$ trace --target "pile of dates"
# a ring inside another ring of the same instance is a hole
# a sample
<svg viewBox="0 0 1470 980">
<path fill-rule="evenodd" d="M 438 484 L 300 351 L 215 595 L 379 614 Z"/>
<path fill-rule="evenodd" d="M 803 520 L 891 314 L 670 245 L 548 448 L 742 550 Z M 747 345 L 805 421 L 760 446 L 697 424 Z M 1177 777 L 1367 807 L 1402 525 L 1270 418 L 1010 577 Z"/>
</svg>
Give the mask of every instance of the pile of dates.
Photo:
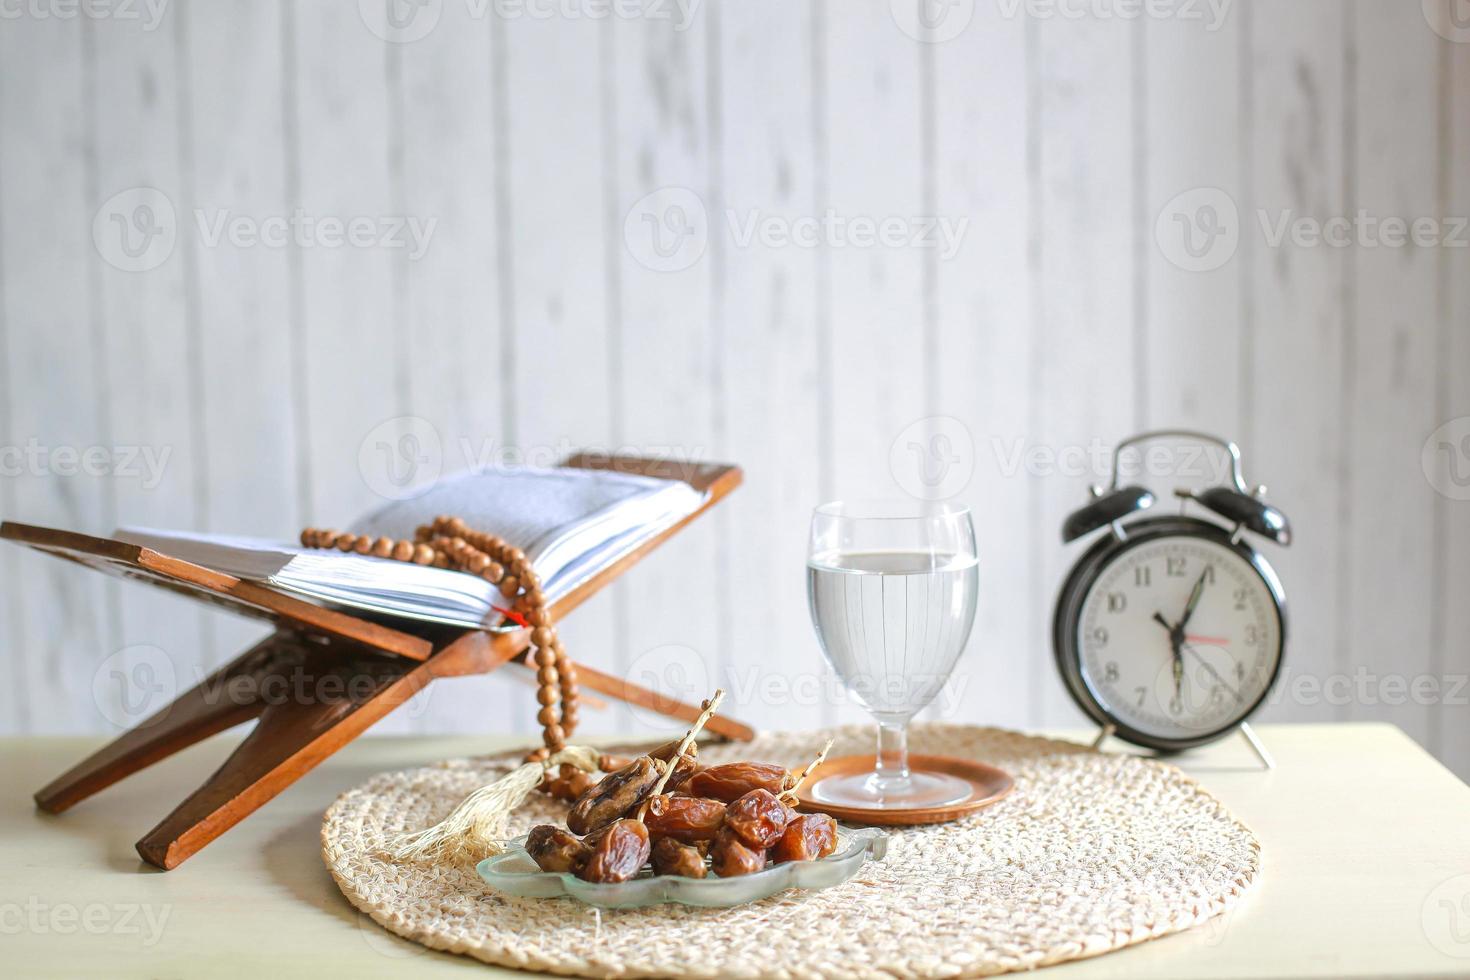
<svg viewBox="0 0 1470 980">
<path fill-rule="evenodd" d="M 797 814 L 779 796 L 792 787 L 795 775 L 782 766 L 739 761 L 707 767 L 697 765 L 692 748 L 674 760 L 680 742 L 670 742 L 616 769 L 601 780 L 585 786 L 586 773 L 568 773 L 550 787 L 554 795 L 566 797 L 572 789 L 578 790 L 564 828 L 553 825 L 536 826 L 527 837 L 526 850 L 543 871 L 572 873 L 589 882 L 612 883 L 630 880 L 651 862 L 654 874 L 702 878 L 711 873 L 723 878 L 754 873 L 773 863 L 819 859 L 834 852 L 837 842 L 837 824 L 828 814 Z M 675 766 L 661 793 L 653 793 L 668 765 Z"/>
</svg>

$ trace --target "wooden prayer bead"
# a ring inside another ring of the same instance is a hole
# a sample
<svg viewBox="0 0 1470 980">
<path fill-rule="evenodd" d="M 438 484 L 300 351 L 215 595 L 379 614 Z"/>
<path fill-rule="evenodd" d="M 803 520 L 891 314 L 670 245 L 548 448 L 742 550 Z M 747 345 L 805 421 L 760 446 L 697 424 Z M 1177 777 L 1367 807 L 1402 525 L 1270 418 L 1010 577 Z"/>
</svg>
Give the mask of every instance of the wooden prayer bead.
<svg viewBox="0 0 1470 980">
<path fill-rule="evenodd" d="M 529 754 L 526 759 L 541 761 L 562 747 L 578 721 L 576 673 L 557 635 L 540 580 L 525 552 L 492 534 L 471 530 L 460 517 L 438 515 L 428 524 L 416 527 L 412 540 L 396 540 L 385 537 L 375 538 L 313 527 L 302 530 L 299 540 L 305 548 L 330 548 L 461 571 L 477 575 L 499 587 L 499 592 L 533 627 L 530 639 L 532 658 L 537 667 L 538 723 L 542 724 L 545 747 Z"/>
</svg>

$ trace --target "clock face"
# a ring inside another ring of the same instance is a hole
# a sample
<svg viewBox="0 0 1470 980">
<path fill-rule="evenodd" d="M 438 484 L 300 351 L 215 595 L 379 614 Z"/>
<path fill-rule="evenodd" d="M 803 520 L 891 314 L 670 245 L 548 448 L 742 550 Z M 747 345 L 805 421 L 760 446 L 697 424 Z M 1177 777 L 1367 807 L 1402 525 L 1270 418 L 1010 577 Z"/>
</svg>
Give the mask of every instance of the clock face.
<svg viewBox="0 0 1470 980">
<path fill-rule="evenodd" d="M 1260 703 L 1276 674 L 1282 647 L 1282 620 L 1271 583 L 1241 552 L 1221 541 L 1192 534 L 1153 535 L 1125 544 L 1097 571 L 1076 615 L 1074 640 L 1082 679 L 1088 693 L 1108 717 L 1144 736 L 1168 742 L 1196 740 L 1232 727 Z"/>
</svg>

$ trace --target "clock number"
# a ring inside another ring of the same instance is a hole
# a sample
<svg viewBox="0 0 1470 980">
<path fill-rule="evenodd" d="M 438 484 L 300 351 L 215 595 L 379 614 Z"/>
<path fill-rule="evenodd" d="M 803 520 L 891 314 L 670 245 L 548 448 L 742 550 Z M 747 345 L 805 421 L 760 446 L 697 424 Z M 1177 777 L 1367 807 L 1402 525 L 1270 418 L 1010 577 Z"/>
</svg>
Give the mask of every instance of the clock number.
<svg viewBox="0 0 1470 980">
<path fill-rule="evenodd" d="M 1135 567 L 1135 586 L 1147 587 L 1151 585 L 1151 569 L 1146 565 L 1140 565 Z"/>
<path fill-rule="evenodd" d="M 1137 698 L 1136 704 L 1139 708 L 1143 706 L 1147 692 L 1147 688 L 1143 686 L 1135 687 L 1135 691 Z"/>
<path fill-rule="evenodd" d="M 1091 631 L 1091 637 L 1098 647 L 1106 646 L 1109 638 L 1108 630 L 1104 627 L 1098 626 Z"/>
<path fill-rule="evenodd" d="M 1109 592 L 1107 600 L 1107 610 L 1111 613 L 1120 613 L 1125 611 L 1127 605 L 1126 594 L 1119 592 Z"/>
<path fill-rule="evenodd" d="M 1114 683 L 1119 679 L 1120 673 L 1117 662 L 1110 661 L 1105 665 L 1104 677 L 1107 682 Z"/>
<path fill-rule="evenodd" d="M 1203 579 L 1206 584 L 1214 584 L 1216 579 L 1215 570 L 1215 565 L 1212 563 L 1207 565 L 1203 574 Z"/>
<path fill-rule="evenodd" d="M 1186 561 L 1185 557 L 1166 557 L 1166 575 L 1170 577 L 1181 577 L 1185 576 Z"/>
<path fill-rule="evenodd" d="M 1249 594 L 1247 588 L 1241 587 L 1235 589 L 1233 595 L 1235 603 L 1234 607 L 1236 611 L 1242 611 L 1246 609 L 1246 604 Z"/>
<path fill-rule="evenodd" d="M 1246 675 L 1246 669 L 1244 664 L 1240 662 L 1235 662 L 1235 671 L 1237 682 L 1243 682 Z"/>
<path fill-rule="evenodd" d="M 1245 630 L 1245 635 L 1244 640 L 1247 645 L 1252 646 L 1256 646 L 1260 641 L 1260 632 L 1256 624 L 1247 624 Z"/>
</svg>

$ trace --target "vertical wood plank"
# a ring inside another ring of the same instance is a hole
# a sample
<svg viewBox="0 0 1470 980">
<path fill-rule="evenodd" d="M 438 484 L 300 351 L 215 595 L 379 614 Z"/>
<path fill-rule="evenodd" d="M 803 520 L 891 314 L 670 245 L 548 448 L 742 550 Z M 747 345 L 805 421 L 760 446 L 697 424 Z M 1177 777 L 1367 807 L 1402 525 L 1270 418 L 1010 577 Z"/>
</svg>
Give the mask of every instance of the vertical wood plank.
<svg viewBox="0 0 1470 980">
<path fill-rule="evenodd" d="M 500 155 L 493 98 L 496 70 L 491 51 L 492 31 L 499 26 L 490 16 L 475 17 L 471 5 L 446 4 L 433 30 L 418 41 L 388 46 L 393 130 L 390 134 L 394 210 L 433 228 L 419 255 L 413 247 L 394 252 L 395 277 L 401 284 L 399 346 L 407 360 L 406 391 L 410 411 L 436 424 L 443 441 L 447 468 L 476 466 L 484 453 L 503 444 L 501 302 L 498 246 L 497 162 Z"/>
<path fill-rule="evenodd" d="M 1219 22 L 1147 17 L 1138 25 L 1143 37 L 1142 78 L 1142 131 L 1147 139 L 1140 159 L 1143 196 L 1138 212 L 1144 301 L 1138 315 L 1143 374 L 1142 421 L 1146 426 L 1198 428 L 1230 438 L 1240 439 L 1240 283 L 1248 249 L 1231 246 L 1249 241 L 1242 233 L 1248 207 L 1241 184 L 1242 111 L 1239 55 L 1243 14 L 1239 10 Z M 1207 475 L 1180 474 L 1184 483 L 1206 482 Z M 1213 220 L 1219 220 L 1223 234 L 1214 239 Z"/>
<path fill-rule="evenodd" d="M 192 379 L 200 368 L 192 303 L 194 256 L 205 243 L 197 228 L 180 146 L 181 81 L 177 74 L 187 11 L 178 10 L 152 31 L 143 22 L 114 20 L 83 21 L 83 30 L 92 36 L 91 92 L 96 206 L 113 221 L 98 265 L 98 319 L 108 398 L 107 418 L 97 431 L 118 446 L 139 447 L 142 473 L 114 477 L 115 520 L 121 524 L 192 528 L 200 525 L 197 450 L 202 446 L 200 388 Z M 109 652 L 142 645 L 139 657 L 169 659 L 178 691 L 187 688 L 208 665 L 202 612 L 197 603 L 157 589 L 127 586 L 119 590 L 119 631 L 108 639 Z M 144 206 L 151 207 L 159 236 L 173 236 L 172 249 L 150 240 Z M 141 710 L 123 707 L 127 722 L 141 721 L 157 706 L 149 703 Z M 121 654 L 117 664 L 127 676 L 135 669 L 133 652 Z M 130 248 L 146 249 L 135 264 Z M 117 219 L 132 224 L 124 233 Z"/>
<path fill-rule="evenodd" d="M 830 700 L 829 670 L 818 647 L 806 607 L 804 573 L 810 509 L 820 501 L 818 407 L 814 382 L 819 370 L 815 321 L 816 249 L 754 236 L 746 243 L 729 238 L 722 256 L 724 330 L 719 343 L 726 381 L 724 413 L 728 428 L 721 452 L 745 468 L 745 484 L 717 513 L 729 557 L 725 590 L 737 601 L 727 626 L 723 683 L 733 699 L 731 713 L 759 728 L 780 728 L 798 717 L 815 723 Z M 718 115 L 724 136 L 719 149 L 723 204 L 732 222 L 746 228 L 757 219 L 788 220 L 816 214 L 811 79 L 812 11 L 769 0 L 721 7 Z"/>
<path fill-rule="evenodd" d="M 13 680 L 7 693 L 8 710 L 0 723 L 0 734 L 17 734 L 27 731 L 30 725 L 27 677 L 29 673 L 22 644 L 21 618 L 23 610 L 18 585 L 18 557 L 9 548 L 0 550 L 0 591 L 4 596 L 5 625 L 0 637 L 5 644 Z M 7 246 L 14 247 L 6 239 L 5 197 L 0 193 L 0 376 L 6 383 L 0 393 L 0 445 L 10 447 L 16 444 L 12 422 L 10 332 L 8 306 L 4 301 L 7 267 L 5 259 Z M 4 78 L 0 76 L 0 185 L 5 181 L 5 90 L 8 86 Z M 0 478 L 0 513 L 15 513 L 15 486 L 8 472 Z"/>
<path fill-rule="evenodd" d="M 1392 245 L 1381 228 L 1364 230 L 1379 243 L 1370 246 L 1366 239 L 1352 250 L 1354 352 L 1347 365 L 1353 454 L 1349 469 L 1349 525 L 1333 529 L 1350 540 L 1348 606 L 1342 613 L 1350 628 L 1346 653 L 1353 672 L 1363 671 L 1370 680 L 1349 706 L 1349 717 L 1392 721 L 1432 751 L 1437 740 L 1428 712 L 1401 688 L 1389 688 L 1389 677 L 1404 685 L 1432 672 L 1430 645 L 1433 493 L 1415 457 L 1434 422 L 1437 297 L 1437 249 Z M 1355 180 L 1347 206 L 1381 221 L 1437 217 L 1436 182 L 1437 110 L 1436 35 L 1427 29 L 1422 12 L 1412 5 L 1355 4 L 1356 70 Z"/>
<path fill-rule="evenodd" d="M 908 221 L 922 214 L 924 170 L 921 135 L 920 43 L 903 34 L 888 8 L 832 11 L 826 21 L 826 131 L 828 145 L 827 208 L 835 219 L 830 235 L 830 285 L 832 412 L 835 459 L 834 492 L 839 499 L 891 494 L 896 490 L 887 450 L 900 431 L 926 415 L 923 302 L 923 253 L 915 247 L 887 247 L 851 237 L 851 224 L 893 218 Z"/>
<path fill-rule="evenodd" d="M 716 408 L 723 396 L 715 361 L 717 342 L 711 316 L 711 280 L 725 233 L 710 182 L 710 131 L 707 91 L 712 22 L 720 15 L 713 7 L 702 7 L 686 25 L 670 19 L 611 19 L 615 53 L 616 148 L 611 163 L 616 169 L 619 249 L 617 370 L 616 440 L 639 451 L 666 451 L 685 458 L 711 458 L 725 435 L 716 429 Z M 713 570 L 722 565 L 715 523 L 698 522 L 653 555 L 619 584 L 623 648 L 617 651 L 616 668 L 636 675 L 670 658 L 669 647 L 688 648 L 678 656 L 692 672 L 718 677 L 722 593 Z M 634 715 L 627 721 L 634 731 L 646 730 L 649 722 Z"/>
<path fill-rule="evenodd" d="M 1132 79 L 1136 35 L 1130 22 L 1085 18 L 1076 20 L 1047 19 L 1039 23 L 1040 115 L 1040 216 L 1041 315 L 1031 368 L 1031 387 L 1037 398 L 1032 437 L 1058 460 L 1033 497 L 1034 514 L 1048 542 L 1056 542 L 1065 515 L 1086 501 L 1087 483 L 1097 478 L 1074 465 L 1062 470 L 1063 453 L 1075 461 L 1095 439 L 1112 445 L 1136 425 L 1134 341 L 1135 253 L 1133 170 L 1136 157 Z M 1051 657 L 1037 656 L 1030 661 L 1035 677 L 1030 708 L 1033 725 L 1080 721 L 1055 672 Z M 1040 622 L 1049 622 L 1056 591 L 1078 552 L 1050 545 L 1039 550 L 1036 600 L 1032 615 Z"/>
<path fill-rule="evenodd" d="M 1463 380 L 1470 375 L 1470 250 L 1464 247 L 1439 249 L 1440 318 L 1436 386 L 1436 423 L 1450 425 L 1451 450 L 1435 444 L 1429 447 L 1446 478 L 1451 458 L 1457 467 L 1456 479 L 1442 485 L 1457 496 L 1441 493 L 1436 500 L 1434 537 L 1438 559 L 1433 581 L 1436 600 L 1435 672 L 1441 679 L 1442 702 L 1430 709 L 1437 724 L 1440 759 L 1462 779 L 1470 779 L 1470 688 L 1465 681 L 1470 672 L 1470 608 L 1462 599 L 1470 590 L 1470 522 L 1470 483 L 1465 475 L 1470 471 L 1470 392 Z M 1470 39 L 1453 42 L 1438 43 L 1438 60 L 1441 139 L 1438 165 L 1443 214 L 1463 220 L 1470 211 L 1470 105 Z"/>
<path fill-rule="evenodd" d="M 1027 523 L 1028 500 L 1040 485 L 1016 455 L 1026 444 L 1034 397 L 1025 368 L 1033 359 L 1032 255 L 1027 247 L 1031 223 L 1029 138 L 1032 116 L 1028 98 L 1028 26 L 1023 18 L 1004 18 L 998 9 L 981 3 L 960 35 L 934 46 L 934 210 L 937 215 L 969 220 L 958 249 L 951 257 L 934 256 L 938 351 L 933 395 L 936 414 L 960 420 L 965 428 L 944 431 L 974 466 L 973 475 L 956 499 L 972 506 L 981 563 L 980 603 L 970 645 L 959 661 L 938 713 L 947 720 L 1025 727 L 1035 674 L 1012 666 L 1047 657 L 1049 637 L 1034 613 L 1032 564 L 1038 551 L 1056 548 L 1054 529 Z"/>
<path fill-rule="evenodd" d="M 614 357 L 608 288 L 608 238 L 621 232 L 608 226 L 603 174 L 612 167 L 604 137 L 611 103 L 607 55 L 612 26 L 588 20 L 560 21 L 525 18 L 496 25 L 503 32 L 505 141 L 510 207 L 508 260 L 513 301 L 511 322 L 502 329 L 514 329 L 516 411 L 514 443 L 529 461 L 547 465 L 574 448 L 607 449 L 613 444 L 609 371 Z M 614 606 L 621 582 L 575 611 L 558 629 L 572 657 L 602 669 L 616 670 Z M 616 731 L 626 715 L 620 710 L 582 713 L 584 732 Z M 516 691 L 517 709 L 529 731 L 532 701 L 525 691 Z"/>
<path fill-rule="evenodd" d="M 223 216 L 263 217 L 288 214 L 283 109 L 285 74 L 281 4 L 238 1 L 193 5 L 184 12 L 186 133 L 191 168 L 184 175 L 192 214 L 185 219 L 195 242 L 193 251 L 202 400 L 198 423 L 205 435 L 198 465 L 205 486 L 196 524 L 208 531 L 290 538 L 306 519 L 299 509 L 297 426 L 300 393 L 291 385 L 293 316 L 288 249 L 220 238 L 212 243 L 199 234 L 199 219 L 211 227 Z M 262 628 L 251 621 L 210 613 L 214 658 L 226 658 L 261 636 Z"/>
<path fill-rule="evenodd" d="M 390 131 L 387 138 L 393 213 L 418 222 L 424 236 L 418 246 L 394 251 L 391 257 L 395 287 L 394 329 L 407 414 L 426 420 L 437 433 L 446 472 L 492 465 L 505 447 L 507 401 L 514 402 L 521 390 L 503 346 L 511 326 L 503 322 L 498 186 L 502 151 L 494 101 L 499 68 L 491 43 L 501 22 L 470 4 L 444 4 L 430 31 L 418 40 L 386 45 Z M 384 730 L 527 731 L 535 702 L 525 689 L 500 677 L 480 677 L 430 690 L 383 722 Z"/>
<path fill-rule="evenodd" d="M 825 131 L 827 158 L 825 214 L 835 219 L 829 234 L 827 306 L 831 324 L 829 358 L 833 465 L 832 492 L 836 498 L 856 499 L 891 496 L 900 491 L 890 466 L 889 447 L 906 429 L 930 416 L 933 361 L 926 362 L 925 255 L 909 245 L 886 245 L 865 236 L 854 237 L 855 223 L 882 224 L 887 218 L 909 223 L 924 213 L 920 42 L 904 34 L 888 5 L 874 5 L 855 10 L 830 8 L 825 23 Z M 863 710 L 848 703 L 831 720 L 866 720 Z"/>
<path fill-rule="evenodd" d="M 354 219 L 381 220 L 395 211 L 389 170 L 390 94 L 386 68 L 390 43 L 372 33 L 353 4 L 292 4 L 294 104 L 287 109 L 294 117 L 299 179 L 298 200 L 288 202 L 313 223 L 300 248 L 301 336 L 298 353 L 305 421 L 305 453 L 311 464 L 307 521 L 343 524 L 385 500 L 373 486 L 393 465 L 400 476 L 425 463 L 399 455 L 377 461 L 382 467 L 359 470 L 359 448 L 375 429 L 407 414 L 406 368 L 398 357 L 404 345 L 392 319 L 400 291 L 390 248 L 346 243 L 345 233 L 321 235 L 323 221 L 333 229 Z"/>
<path fill-rule="evenodd" d="M 0 636 L 5 643 L 13 681 L 7 693 L 8 710 L 4 719 L 0 719 L 0 732 L 15 734 L 27 732 L 31 724 L 31 705 L 28 679 L 31 673 L 23 642 L 22 618 L 24 607 L 19 586 L 19 557 L 10 549 L 0 549 L 0 590 L 4 595 L 5 626 Z M 18 442 L 13 421 L 11 351 L 9 305 L 5 300 L 6 287 L 10 270 L 6 262 L 7 250 L 17 246 L 7 235 L 7 198 L 0 191 L 0 378 L 6 382 L 0 393 L 0 443 L 9 452 Z M 6 182 L 7 145 L 9 134 L 6 96 L 12 83 L 0 74 L 0 188 Z M 0 510 L 7 514 L 16 513 L 16 489 L 12 472 L 8 470 L 0 479 Z"/>
<path fill-rule="evenodd" d="M 106 410 L 90 288 L 100 258 L 90 238 L 95 206 L 88 187 L 87 75 L 81 21 L 28 18 L 8 23 L 0 35 L 0 63 L 6 67 L 0 86 L 0 255 L 7 340 L 6 400 L 9 413 L 5 447 L 14 476 L 5 475 L 7 515 L 31 522 L 92 529 L 106 529 L 113 513 L 107 478 L 60 474 L 54 464 L 32 464 L 29 449 L 85 448 L 99 443 L 99 422 Z M 16 728 L 36 732 L 93 730 L 98 724 L 90 686 L 94 670 L 117 628 L 106 610 L 104 583 L 44 555 L 23 552 L 11 556 L 5 590 L 9 595 L 11 666 L 16 673 Z"/>
<path fill-rule="evenodd" d="M 1341 415 L 1345 355 L 1344 251 L 1273 243 L 1262 233 L 1262 215 L 1273 228 L 1284 216 L 1322 220 L 1345 213 L 1343 52 L 1345 42 L 1338 4 L 1324 0 L 1272 6 L 1269 16 L 1253 15 L 1249 30 L 1250 194 L 1241 211 L 1249 325 L 1250 425 L 1243 434 L 1249 478 L 1268 484 L 1271 498 L 1294 520 L 1295 539 L 1290 547 L 1266 552 L 1286 588 L 1289 619 L 1285 666 L 1264 715 L 1264 719 L 1329 721 L 1343 712 L 1309 692 L 1347 665 L 1339 656 L 1344 628 L 1338 601 L 1351 530 L 1338 524 L 1348 457 L 1348 422 Z"/>
</svg>

